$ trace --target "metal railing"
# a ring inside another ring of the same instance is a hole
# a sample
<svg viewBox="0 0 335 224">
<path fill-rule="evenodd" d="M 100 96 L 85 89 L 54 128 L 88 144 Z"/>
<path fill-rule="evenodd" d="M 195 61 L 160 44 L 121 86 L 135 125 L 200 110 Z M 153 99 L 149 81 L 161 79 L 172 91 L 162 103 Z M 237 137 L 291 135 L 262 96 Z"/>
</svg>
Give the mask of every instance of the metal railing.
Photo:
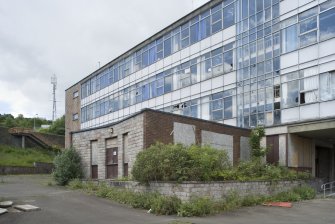
<svg viewBox="0 0 335 224">
<path fill-rule="evenodd" d="M 324 199 L 326 196 L 330 196 L 335 195 L 335 193 L 333 189 L 335 188 L 335 181 L 331 182 L 325 183 L 322 185 L 321 186 L 322 191 L 323 189 L 323 193 Z"/>
</svg>

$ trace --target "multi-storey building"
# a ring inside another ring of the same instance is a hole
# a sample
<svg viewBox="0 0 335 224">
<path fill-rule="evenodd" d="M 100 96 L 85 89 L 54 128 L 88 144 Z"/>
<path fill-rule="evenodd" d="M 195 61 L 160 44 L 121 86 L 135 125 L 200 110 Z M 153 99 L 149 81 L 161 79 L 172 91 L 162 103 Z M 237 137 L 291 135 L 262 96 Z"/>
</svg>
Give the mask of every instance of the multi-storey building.
<svg viewBox="0 0 335 224">
<path fill-rule="evenodd" d="M 335 178 L 335 146 L 335 0 L 212 0 L 126 52 L 66 90 L 66 146 L 71 144 L 71 132 L 97 128 L 119 121 L 145 108 L 150 108 L 217 122 L 234 126 L 249 128 L 263 124 L 266 128 L 267 138 L 264 144 L 272 146 L 271 155 L 271 162 L 278 162 L 285 166 L 311 170 L 317 176 L 331 179 Z"/>
</svg>

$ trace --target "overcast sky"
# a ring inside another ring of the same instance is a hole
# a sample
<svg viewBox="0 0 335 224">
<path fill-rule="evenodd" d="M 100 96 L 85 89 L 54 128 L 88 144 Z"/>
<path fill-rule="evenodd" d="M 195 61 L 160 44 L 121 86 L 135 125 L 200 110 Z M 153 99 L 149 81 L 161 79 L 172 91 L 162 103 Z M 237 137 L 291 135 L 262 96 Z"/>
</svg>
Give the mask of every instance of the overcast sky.
<svg viewBox="0 0 335 224">
<path fill-rule="evenodd" d="M 77 0 L 0 0 L 0 114 L 10 113 L 16 116 L 21 113 L 26 117 L 33 117 L 36 113 L 40 117 L 51 119 L 52 115 L 52 87 L 50 80 L 52 75 L 56 74 L 58 83 L 56 92 L 57 104 L 57 117 L 62 116 L 65 110 L 65 90 L 76 82 L 88 75 L 98 68 L 98 62 L 104 65 L 126 51 L 185 15 L 210 0 Z"/>
</svg>

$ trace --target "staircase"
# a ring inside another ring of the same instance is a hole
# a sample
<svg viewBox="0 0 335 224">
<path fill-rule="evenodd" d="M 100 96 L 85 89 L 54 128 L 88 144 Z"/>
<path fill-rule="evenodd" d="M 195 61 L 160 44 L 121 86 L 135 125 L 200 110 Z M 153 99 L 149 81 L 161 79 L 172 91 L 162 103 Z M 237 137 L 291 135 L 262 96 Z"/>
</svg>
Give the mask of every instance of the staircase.
<svg viewBox="0 0 335 224">
<path fill-rule="evenodd" d="M 28 128 L 12 128 L 8 130 L 9 133 L 15 136 L 22 136 L 27 137 L 31 139 L 43 148 L 49 148 L 53 147 L 64 148 L 64 136 L 60 136 L 56 135 L 42 133 L 36 132 L 32 129 Z"/>
<path fill-rule="evenodd" d="M 321 189 L 323 192 L 323 196 L 324 198 L 329 197 L 335 196 L 335 181 L 331 182 L 329 182 L 322 185 L 321 184 Z"/>
</svg>

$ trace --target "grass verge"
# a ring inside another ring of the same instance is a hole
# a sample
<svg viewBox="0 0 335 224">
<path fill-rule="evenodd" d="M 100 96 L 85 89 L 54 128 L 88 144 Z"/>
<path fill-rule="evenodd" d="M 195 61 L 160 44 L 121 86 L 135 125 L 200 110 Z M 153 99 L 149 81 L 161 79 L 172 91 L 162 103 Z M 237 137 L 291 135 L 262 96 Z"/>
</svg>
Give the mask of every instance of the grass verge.
<svg viewBox="0 0 335 224">
<path fill-rule="evenodd" d="M 55 152 L 44 149 L 30 148 L 23 149 L 21 148 L 8 146 L 4 145 L 0 145 L 0 166 L 18 166 L 31 167 L 33 166 L 33 162 L 39 162 L 52 163 L 55 155 Z"/>
<path fill-rule="evenodd" d="M 151 212 L 158 215 L 169 215 L 178 214 L 178 216 L 188 217 L 195 216 L 204 216 L 232 210 L 245 206 L 252 206 L 261 204 L 270 201 L 279 201 L 286 202 L 306 200 L 312 199 L 315 197 L 316 193 L 314 189 L 308 186 L 296 187 L 289 191 L 280 193 L 273 196 L 251 195 L 244 197 L 240 197 L 237 193 L 233 191 L 221 200 L 215 201 L 205 197 L 196 197 L 187 202 L 183 202 L 176 197 L 164 196 L 158 193 L 147 193 L 132 192 L 132 191 L 120 188 L 110 187 L 105 184 L 100 184 L 98 185 L 90 181 L 84 183 L 79 180 L 74 180 L 69 183 L 68 187 L 71 189 L 79 189 L 91 194 L 93 194 L 99 197 L 106 198 L 124 204 L 128 205 L 134 208 L 151 209 Z"/>
</svg>

